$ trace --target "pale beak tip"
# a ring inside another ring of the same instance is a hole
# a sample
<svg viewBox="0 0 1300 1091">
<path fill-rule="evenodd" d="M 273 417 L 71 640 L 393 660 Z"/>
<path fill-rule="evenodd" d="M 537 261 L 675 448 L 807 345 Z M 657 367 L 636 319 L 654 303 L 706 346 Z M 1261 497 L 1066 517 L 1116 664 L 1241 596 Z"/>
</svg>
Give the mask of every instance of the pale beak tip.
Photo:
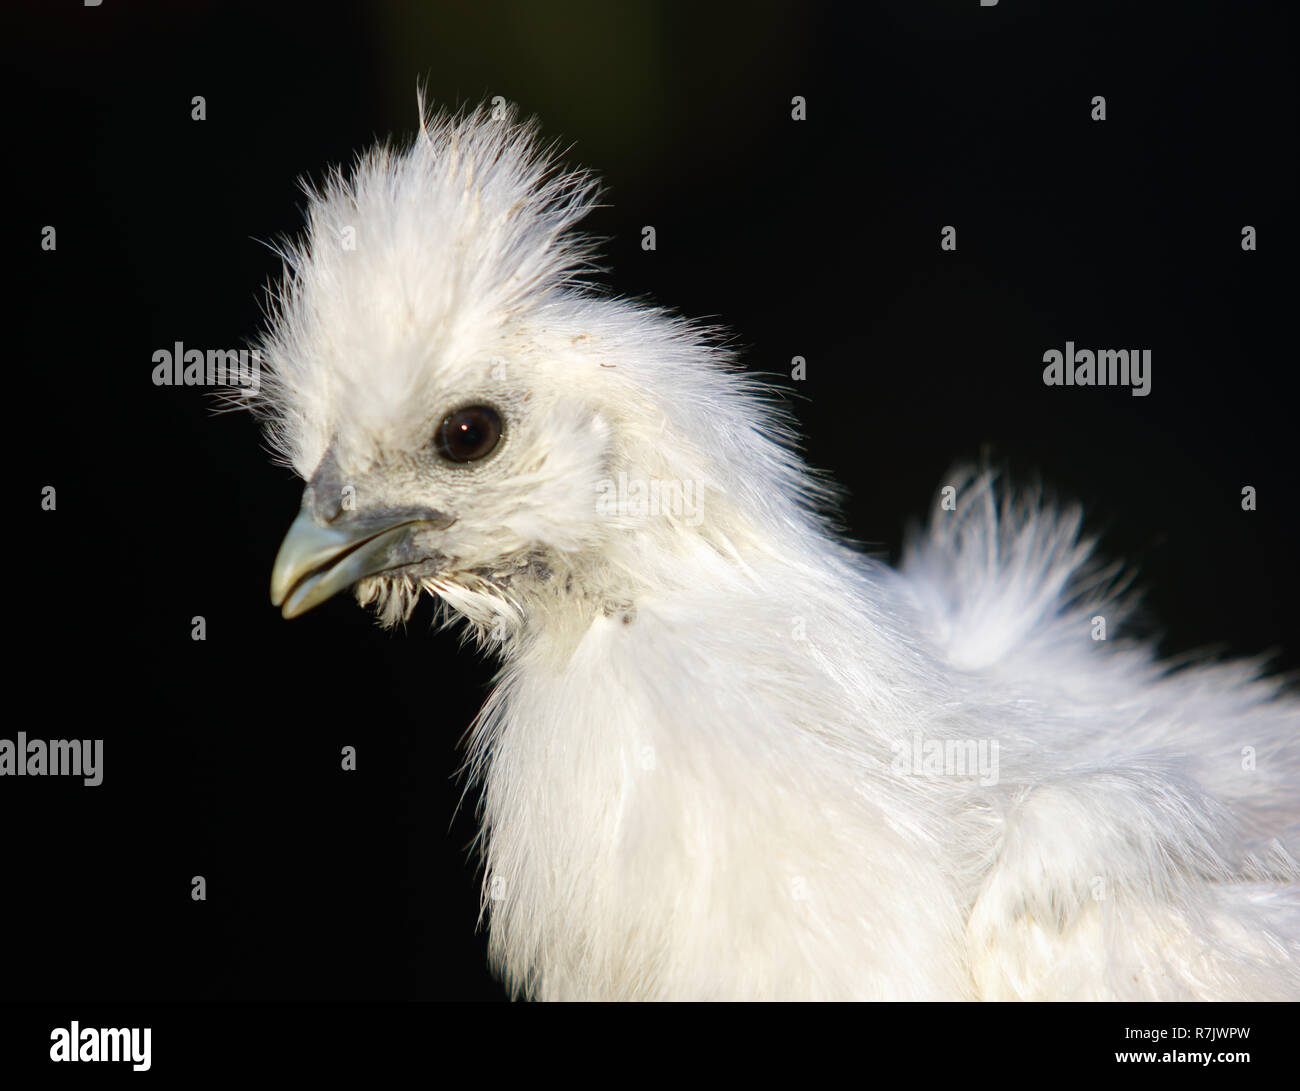
<svg viewBox="0 0 1300 1091">
<path fill-rule="evenodd" d="M 289 529 L 274 562 L 270 584 L 271 605 L 280 608 L 285 620 L 297 617 L 368 576 L 385 570 L 395 564 L 393 549 L 419 526 L 449 526 L 448 516 L 430 511 L 425 517 L 413 518 L 408 511 L 394 513 L 392 523 L 372 520 L 361 525 L 332 527 L 316 525 L 308 508 L 303 507 Z"/>
</svg>

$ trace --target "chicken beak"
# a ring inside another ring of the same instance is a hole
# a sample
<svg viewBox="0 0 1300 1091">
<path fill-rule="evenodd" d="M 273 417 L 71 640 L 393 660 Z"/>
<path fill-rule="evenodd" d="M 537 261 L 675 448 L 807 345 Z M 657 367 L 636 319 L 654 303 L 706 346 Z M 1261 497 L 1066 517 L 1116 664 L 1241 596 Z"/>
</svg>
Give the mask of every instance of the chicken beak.
<svg viewBox="0 0 1300 1091">
<path fill-rule="evenodd" d="M 394 514 L 392 520 L 370 518 L 350 525 L 322 526 L 312 517 L 308 503 L 304 505 L 281 544 L 273 568 L 271 582 L 271 603 L 280 608 L 285 619 L 299 616 L 366 577 L 411 562 L 408 549 L 401 548 L 416 528 L 445 525 L 446 519 L 412 518 L 410 512 Z"/>
</svg>

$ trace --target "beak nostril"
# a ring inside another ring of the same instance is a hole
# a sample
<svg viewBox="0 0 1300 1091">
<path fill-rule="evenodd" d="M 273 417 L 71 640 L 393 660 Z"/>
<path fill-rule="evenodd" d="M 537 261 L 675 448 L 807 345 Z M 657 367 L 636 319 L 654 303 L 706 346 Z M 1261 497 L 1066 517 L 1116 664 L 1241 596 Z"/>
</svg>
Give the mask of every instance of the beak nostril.
<svg viewBox="0 0 1300 1091">
<path fill-rule="evenodd" d="M 315 476 L 305 490 L 300 510 L 306 513 L 318 526 L 329 526 L 335 523 L 343 512 L 344 508 L 340 498 L 321 488 Z"/>
<path fill-rule="evenodd" d="M 309 481 L 304 497 L 304 505 L 317 521 L 325 525 L 333 524 L 345 512 L 344 497 L 344 485 L 337 459 L 332 447 L 322 459 Z"/>
</svg>

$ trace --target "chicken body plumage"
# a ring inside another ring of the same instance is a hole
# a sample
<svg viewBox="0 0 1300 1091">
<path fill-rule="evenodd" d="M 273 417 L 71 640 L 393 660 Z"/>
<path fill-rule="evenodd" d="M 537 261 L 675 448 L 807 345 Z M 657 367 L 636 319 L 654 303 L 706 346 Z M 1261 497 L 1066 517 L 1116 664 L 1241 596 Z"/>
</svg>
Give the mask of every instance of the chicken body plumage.
<svg viewBox="0 0 1300 1091">
<path fill-rule="evenodd" d="M 823 514 L 831 493 L 795 454 L 788 423 L 706 330 L 647 306 L 602 296 L 581 279 L 588 250 L 571 229 L 593 200 L 590 180 L 551 167 L 529 128 L 482 113 L 428 123 L 407 152 L 377 151 L 312 195 L 307 239 L 286 249 L 287 274 L 273 301 L 262 402 L 278 452 L 308 483 L 302 513 L 277 562 L 276 597 L 290 615 L 348 584 L 390 624 L 407 616 L 422 589 L 437 595 L 504 664 L 498 683 L 471 732 L 468 768 L 481 797 L 484 903 L 493 960 L 514 994 L 544 999 L 1268 999 L 1300 997 L 1300 869 L 1296 868 L 1300 705 L 1251 663 L 1162 667 L 1148 647 L 1122 639 L 1126 602 L 1082 535 L 1079 511 L 1002 488 L 987 469 L 961 471 L 896 570 L 843 544 Z M 481 460 L 449 465 L 429 439 L 459 406 L 489 405 L 503 422 L 502 440 Z M 1101 616 L 1111 638 L 1093 639 Z"/>
</svg>

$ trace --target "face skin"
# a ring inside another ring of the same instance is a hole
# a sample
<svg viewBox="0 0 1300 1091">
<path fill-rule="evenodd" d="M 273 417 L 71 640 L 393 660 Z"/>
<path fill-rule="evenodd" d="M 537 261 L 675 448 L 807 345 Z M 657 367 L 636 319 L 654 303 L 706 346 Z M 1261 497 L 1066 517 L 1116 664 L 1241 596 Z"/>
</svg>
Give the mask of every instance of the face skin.
<svg viewBox="0 0 1300 1091">
<path fill-rule="evenodd" d="M 357 426 L 339 428 L 309 477 L 300 512 L 283 542 L 272 573 L 272 601 L 289 619 L 354 586 L 362 603 L 376 603 L 383 621 L 393 622 L 407 617 L 421 589 L 432 591 L 482 627 L 517 618 L 529 600 L 553 585 L 555 573 L 590 561 L 614 527 L 595 516 L 596 483 L 607 474 L 613 448 L 611 428 L 589 397 L 539 392 L 556 369 L 538 360 L 508 360 L 493 354 L 494 365 L 452 369 L 440 376 L 416 413 L 409 402 L 394 401 L 392 425 L 372 426 L 359 443 Z"/>
</svg>

